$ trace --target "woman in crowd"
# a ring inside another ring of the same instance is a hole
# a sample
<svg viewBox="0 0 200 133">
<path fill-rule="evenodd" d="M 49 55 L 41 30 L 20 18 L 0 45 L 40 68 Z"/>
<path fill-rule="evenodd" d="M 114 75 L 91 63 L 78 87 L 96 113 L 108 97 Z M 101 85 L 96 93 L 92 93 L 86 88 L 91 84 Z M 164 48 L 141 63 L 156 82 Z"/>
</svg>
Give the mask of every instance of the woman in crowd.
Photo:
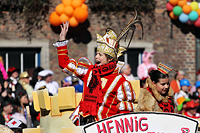
<svg viewBox="0 0 200 133">
<path fill-rule="evenodd" d="M 17 119 L 21 121 L 25 124 L 27 124 L 27 118 L 26 120 L 27 114 L 26 105 L 27 107 L 29 103 L 27 94 L 25 90 L 22 90 L 16 97 L 16 101 L 15 110 L 16 112 L 12 115 L 12 119 L 13 118 Z"/>
<path fill-rule="evenodd" d="M 174 95 L 173 91 L 169 86 L 169 77 L 168 73 L 173 69 L 170 66 L 166 65 L 163 63 L 159 63 L 158 70 L 151 70 L 149 74 L 151 76 L 147 80 L 148 87 L 144 88 L 142 88 L 139 95 L 138 104 L 136 109 L 136 113 L 138 111 L 147 111 L 166 112 L 174 112 Z"/>
</svg>

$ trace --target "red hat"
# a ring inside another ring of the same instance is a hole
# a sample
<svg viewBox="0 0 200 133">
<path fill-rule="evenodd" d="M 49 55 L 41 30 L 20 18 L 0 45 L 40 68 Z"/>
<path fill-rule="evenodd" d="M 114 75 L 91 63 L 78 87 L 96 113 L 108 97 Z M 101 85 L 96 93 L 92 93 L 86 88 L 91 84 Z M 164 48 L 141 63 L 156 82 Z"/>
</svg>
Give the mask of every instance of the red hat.
<svg viewBox="0 0 200 133">
<path fill-rule="evenodd" d="M 190 109 L 195 108 L 199 106 L 199 103 L 194 103 L 194 101 L 192 100 L 187 102 L 186 103 L 186 107 L 187 105 L 186 109 Z"/>
<path fill-rule="evenodd" d="M 8 69 L 8 73 L 7 71 L 9 78 L 11 76 L 13 72 L 19 71 L 19 69 L 15 67 L 9 67 Z"/>
</svg>

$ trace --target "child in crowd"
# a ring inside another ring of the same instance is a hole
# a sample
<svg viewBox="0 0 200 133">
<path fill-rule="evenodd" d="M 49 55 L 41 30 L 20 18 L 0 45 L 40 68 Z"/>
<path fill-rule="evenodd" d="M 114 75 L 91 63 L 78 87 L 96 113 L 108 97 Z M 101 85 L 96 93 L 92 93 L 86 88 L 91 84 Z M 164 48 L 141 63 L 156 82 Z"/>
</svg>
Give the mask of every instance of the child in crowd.
<svg viewBox="0 0 200 133">
<path fill-rule="evenodd" d="M 195 85 L 196 87 L 196 93 L 197 91 L 200 95 L 200 81 L 197 81 Z"/>
<path fill-rule="evenodd" d="M 188 79 L 183 79 L 180 81 L 180 85 L 181 89 L 180 92 L 175 94 L 175 102 L 177 106 L 181 104 L 185 101 L 185 99 L 189 98 L 189 88 L 191 85 Z"/>
<path fill-rule="evenodd" d="M 194 101 L 192 100 L 187 102 L 186 103 L 186 113 L 185 111 L 184 115 L 191 118 L 198 119 L 200 118 L 200 114 L 198 113 L 197 112 L 197 108 L 199 105 L 199 103 L 194 103 Z"/>
</svg>

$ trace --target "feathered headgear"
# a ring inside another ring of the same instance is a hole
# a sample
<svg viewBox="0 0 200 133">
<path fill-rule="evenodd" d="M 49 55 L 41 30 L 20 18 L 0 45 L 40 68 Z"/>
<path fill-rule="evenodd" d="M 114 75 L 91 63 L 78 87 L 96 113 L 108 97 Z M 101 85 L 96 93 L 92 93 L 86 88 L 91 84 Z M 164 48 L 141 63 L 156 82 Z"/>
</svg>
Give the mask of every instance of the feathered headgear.
<svg viewBox="0 0 200 133">
<path fill-rule="evenodd" d="M 142 38 L 143 36 L 143 26 L 141 21 L 137 19 L 137 10 L 135 16 L 126 26 L 121 32 L 118 36 L 117 34 L 113 29 L 109 28 L 106 29 L 106 33 L 102 36 L 98 34 L 97 35 L 97 43 L 99 43 L 98 48 L 97 46 L 97 51 L 107 54 L 114 58 L 115 61 L 116 59 L 122 55 L 122 52 L 126 51 L 130 44 L 134 34 L 134 32 L 136 28 L 135 24 L 138 23 L 141 25 L 142 29 Z M 132 31 L 132 33 L 129 41 L 126 48 L 124 47 L 119 45 L 120 40 L 125 36 L 125 42 L 128 34 L 128 33 L 131 29 Z"/>
</svg>

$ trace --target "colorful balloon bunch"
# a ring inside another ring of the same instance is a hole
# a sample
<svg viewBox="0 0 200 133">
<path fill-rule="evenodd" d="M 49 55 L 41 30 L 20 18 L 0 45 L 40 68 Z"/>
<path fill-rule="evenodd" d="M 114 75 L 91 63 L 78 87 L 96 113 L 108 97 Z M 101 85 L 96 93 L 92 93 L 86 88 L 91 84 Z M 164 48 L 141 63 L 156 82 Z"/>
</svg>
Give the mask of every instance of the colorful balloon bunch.
<svg viewBox="0 0 200 133">
<path fill-rule="evenodd" d="M 82 23 L 87 19 L 88 15 L 88 7 L 85 3 L 84 5 L 85 0 L 62 0 L 62 3 L 56 6 L 55 11 L 51 13 L 50 17 L 49 18 L 49 22 L 54 26 L 58 26 L 64 22 L 69 21 L 69 23 L 70 27 L 74 27 L 78 26 L 79 23 Z"/>
<path fill-rule="evenodd" d="M 188 3 L 192 0 L 169 0 L 169 1 L 166 5 L 167 10 L 170 12 L 169 15 L 172 19 L 179 19 L 180 21 L 180 22 L 189 24 L 190 25 L 194 24 L 196 27 L 200 27 L 200 10 L 198 2 L 194 1 L 190 3 Z"/>
</svg>

